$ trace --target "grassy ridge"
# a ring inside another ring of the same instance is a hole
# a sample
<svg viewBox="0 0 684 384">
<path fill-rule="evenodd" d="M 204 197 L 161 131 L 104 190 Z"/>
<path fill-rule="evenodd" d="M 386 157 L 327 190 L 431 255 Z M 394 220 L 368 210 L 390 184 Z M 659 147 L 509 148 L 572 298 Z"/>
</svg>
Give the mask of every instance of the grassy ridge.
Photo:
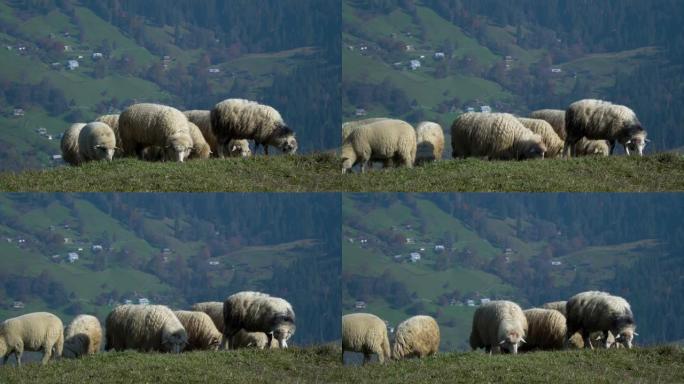
<svg viewBox="0 0 684 384">
<path fill-rule="evenodd" d="M 340 365 L 340 349 L 330 346 L 292 348 L 287 350 L 261 351 L 246 350 L 227 352 L 198 352 L 179 355 L 159 354 L 143 354 L 132 352 L 101 354 L 80 360 L 64 360 L 44 366 L 29 364 L 21 368 L 11 367 L 0 367 L 0 383 L 125 382 L 147 383 L 152 382 L 175 383 L 200 382 L 289 382 L 372 382 L 376 383 L 469 382 L 507 382 L 512 383 L 551 382 L 594 383 L 623 382 L 684 382 L 684 351 L 678 347 L 664 347 L 624 350 L 572 351 L 534 353 L 516 356 L 508 355 L 491 356 L 481 353 L 448 353 L 421 360 L 407 360 L 384 365 L 372 364 L 364 367 Z"/>
</svg>

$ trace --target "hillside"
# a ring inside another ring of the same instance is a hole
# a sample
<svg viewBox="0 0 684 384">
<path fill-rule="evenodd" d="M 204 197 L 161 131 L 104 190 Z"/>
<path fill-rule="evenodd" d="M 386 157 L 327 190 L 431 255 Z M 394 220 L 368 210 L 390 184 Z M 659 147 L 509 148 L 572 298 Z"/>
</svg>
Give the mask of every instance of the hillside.
<svg viewBox="0 0 684 384">
<path fill-rule="evenodd" d="M 684 59 L 678 47 L 684 38 L 676 26 L 681 23 L 681 4 L 671 0 L 652 8 L 621 0 L 602 3 L 590 10 L 579 2 L 561 6 L 558 2 L 521 2 L 454 0 L 381 1 L 343 0 L 342 60 L 343 64 L 343 121 L 382 116 L 402 118 L 413 124 L 426 120 L 436 121 L 447 129 L 457 115 L 472 108 L 478 112 L 485 105 L 495 112 L 508 112 L 523 115 L 540 108 L 565 109 L 570 102 L 583 98 L 601 98 L 628 105 L 634 109 L 653 140 L 649 151 L 661 151 L 681 146 L 684 141 L 684 133 L 678 123 L 684 116 L 670 101 L 683 99 L 681 69 Z M 605 15 L 617 13 L 622 17 L 609 18 Z M 656 33 L 655 24 L 663 30 Z"/>
<path fill-rule="evenodd" d="M 436 317 L 441 329 L 443 350 L 467 350 L 472 316 L 482 299 L 509 299 L 528 307 L 566 298 L 582 290 L 601 289 L 624 294 L 630 301 L 640 328 L 640 343 L 675 341 L 684 330 L 661 317 L 655 318 L 650 313 L 684 300 L 680 293 L 654 303 L 651 297 L 681 286 L 676 274 L 683 269 L 676 256 L 682 245 L 658 228 L 636 236 L 617 234 L 633 231 L 624 227 L 614 232 L 604 224 L 585 228 L 584 222 L 597 215 L 608 215 L 611 210 L 593 195 L 580 196 L 562 195 L 535 200 L 531 194 L 524 199 L 478 194 L 465 198 L 455 195 L 429 194 L 367 195 L 343 196 L 343 313 L 358 311 L 376 313 L 393 327 L 411 315 L 426 313 Z M 645 202 L 630 201 L 630 205 L 643 203 L 659 211 L 670 207 L 675 215 L 682 210 L 681 204 L 658 203 L 651 197 Z M 572 218 L 554 219 L 568 200 L 577 214 Z M 582 207 L 580 201 L 591 200 L 602 209 Z M 643 219 L 643 226 L 656 218 L 649 214 Z M 662 268 L 673 268 L 672 274 L 660 275 Z M 682 231 L 681 224 L 675 224 L 674 232 Z M 658 266 L 649 271 L 644 270 L 644 265 Z M 543 215 L 534 211 L 547 206 Z M 674 215 L 662 220 L 674 220 Z"/>
<path fill-rule="evenodd" d="M 172 355 L 168 354 L 108 353 L 76 361 L 63 360 L 44 367 L 33 364 L 18 369 L 7 367 L 0 368 L 0 380 L 7 383 L 39 382 L 44 383 L 57 383 L 95 380 L 102 383 L 145 382 L 186 383 L 190 381 L 253 383 L 281 382 L 288 383 L 313 382 L 337 383 L 360 382 L 414 383 L 424 381 L 427 376 L 433 382 L 502 382 L 519 383 L 542 382 L 600 383 L 617 382 L 681 382 L 684 378 L 682 367 L 684 353 L 681 348 L 666 347 L 628 350 L 555 352 L 537 353 L 516 356 L 504 355 L 490 357 L 482 353 L 451 353 L 421 360 L 407 360 L 384 365 L 374 364 L 363 367 L 339 365 L 340 347 L 321 346 L 302 349 L 292 348 L 285 351 L 257 351 L 243 350 L 226 353 L 200 352 Z"/>
<path fill-rule="evenodd" d="M 1 82 L 0 103 L 0 170 L 36 169 L 60 166 L 62 162 L 52 156 L 59 154 L 59 136 L 72 122 L 89 121 L 102 114 L 118 112 L 134 102 L 160 102 L 182 109 L 210 109 L 216 102 L 229 97 L 249 98 L 267 103 L 279 109 L 286 121 L 298 134 L 300 150 L 305 153 L 335 147 L 340 139 L 331 132 L 338 125 L 339 106 L 325 100 L 338 99 L 339 54 L 329 47 L 336 38 L 325 29 L 335 30 L 339 14 L 319 12 L 331 7 L 332 2 L 321 2 L 309 7 L 310 17 L 323 22 L 324 27 L 301 25 L 294 28 L 282 24 L 283 15 L 311 4 L 301 2 L 288 9 L 276 6 L 261 15 L 264 19 L 275 18 L 270 30 L 237 35 L 239 31 L 252 26 L 252 18 L 242 17 L 232 9 L 224 9 L 223 3 L 206 3 L 199 7 L 191 2 L 186 6 L 168 7 L 150 2 L 141 7 L 130 1 L 121 1 L 117 9 L 102 8 L 102 1 L 63 2 L 47 1 L 31 9 L 20 2 L 0 3 Z M 193 6 L 226 17 L 232 24 L 218 26 L 206 17 L 187 13 Z M 235 9 L 249 14 L 257 4 L 247 4 Z M 78 61 L 78 68 L 68 68 L 69 60 Z M 240 0 L 230 0 L 237 6 Z M 164 13 L 172 14 L 162 20 Z"/>
</svg>

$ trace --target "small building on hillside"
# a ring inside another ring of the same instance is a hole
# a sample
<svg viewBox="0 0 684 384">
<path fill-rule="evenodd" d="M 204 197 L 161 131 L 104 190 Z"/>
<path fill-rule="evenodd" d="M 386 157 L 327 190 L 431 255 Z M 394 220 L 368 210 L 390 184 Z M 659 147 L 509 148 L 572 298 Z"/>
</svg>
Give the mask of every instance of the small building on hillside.
<svg viewBox="0 0 684 384">
<path fill-rule="evenodd" d="M 436 252 L 441 252 L 445 251 L 445 246 L 443 245 L 435 245 L 434 250 Z"/>
<path fill-rule="evenodd" d="M 411 262 L 415 263 L 421 260 L 421 254 L 417 252 L 414 252 L 410 253 L 410 258 Z"/>
<path fill-rule="evenodd" d="M 77 60 L 68 60 L 67 63 L 67 68 L 70 70 L 74 70 L 79 67 L 79 64 Z"/>
<path fill-rule="evenodd" d="M 484 105 L 480 107 L 480 111 L 483 113 L 491 113 L 492 111 L 491 107 L 488 105 Z"/>
<path fill-rule="evenodd" d="M 416 70 L 421 67 L 421 64 L 419 60 L 411 60 L 409 63 L 409 65 L 411 70 Z"/>
<path fill-rule="evenodd" d="M 70 263 L 74 263 L 74 262 L 79 260 L 79 255 L 75 252 L 69 252 L 67 256 L 68 256 L 68 260 Z"/>
<path fill-rule="evenodd" d="M 354 307 L 356 309 L 366 309 L 367 307 L 367 305 L 365 301 L 359 300 L 360 301 L 356 301 Z"/>
<path fill-rule="evenodd" d="M 146 298 L 143 297 L 138 299 L 138 304 L 141 305 L 148 305 L 150 304 L 150 300 Z"/>
<path fill-rule="evenodd" d="M 445 53 L 443 52 L 435 52 L 433 57 L 434 57 L 435 60 L 440 60 L 445 58 Z"/>
</svg>

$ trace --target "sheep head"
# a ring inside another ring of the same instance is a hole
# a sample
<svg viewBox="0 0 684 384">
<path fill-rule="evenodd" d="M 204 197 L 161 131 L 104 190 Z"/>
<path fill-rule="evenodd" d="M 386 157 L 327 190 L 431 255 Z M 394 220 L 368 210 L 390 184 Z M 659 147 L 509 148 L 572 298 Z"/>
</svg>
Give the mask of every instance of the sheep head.
<svg viewBox="0 0 684 384">
<path fill-rule="evenodd" d="M 294 321 L 294 316 L 286 315 L 282 316 L 277 316 L 275 320 L 275 324 L 272 328 L 273 337 L 278 341 L 280 348 L 287 348 L 287 340 L 294 335 L 296 328 Z"/>
<path fill-rule="evenodd" d="M 166 158 L 170 159 L 174 159 L 178 162 L 183 162 L 189 155 L 193 147 L 193 143 L 191 138 L 187 134 L 181 133 L 176 133 L 168 138 L 165 146 Z"/>
<path fill-rule="evenodd" d="M 240 140 L 234 139 L 228 143 L 230 155 L 236 157 L 243 157 L 243 158 L 251 156 L 251 151 L 247 140 Z"/>
<path fill-rule="evenodd" d="M 515 331 L 510 331 L 506 336 L 506 337 L 499 342 L 499 346 L 504 349 L 514 354 L 517 354 L 518 348 L 520 344 L 526 342 L 521 334 Z"/>
<path fill-rule="evenodd" d="M 180 353 L 185 347 L 188 344 L 186 331 L 184 329 L 180 329 L 173 332 L 167 332 L 165 331 L 162 335 L 162 341 L 161 339 L 162 349 L 165 351 L 175 353 Z"/>
<path fill-rule="evenodd" d="M 523 150 L 520 155 L 521 159 L 525 159 L 544 158 L 545 153 L 547 152 L 547 148 L 539 135 L 535 135 L 533 139 L 527 141 L 522 145 Z"/>
<path fill-rule="evenodd" d="M 297 141 L 295 137 L 295 133 L 287 126 L 279 126 L 274 133 L 274 137 L 271 143 L 278 148 L 284 153 L 289 154 L 295 154 L 297 150 L 298 146 Z"/>
</svg>

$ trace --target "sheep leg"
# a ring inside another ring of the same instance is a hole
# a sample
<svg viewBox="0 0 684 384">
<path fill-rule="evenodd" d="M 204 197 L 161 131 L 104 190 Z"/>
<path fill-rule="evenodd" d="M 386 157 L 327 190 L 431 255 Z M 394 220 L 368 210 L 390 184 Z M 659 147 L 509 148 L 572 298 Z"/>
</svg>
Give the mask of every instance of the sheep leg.
<svg viewBox="0 0 684 384">
<path fill-rule="evenodd" d="M 46 345 L 43 349 L 43 357 L 41 361 L 42 366 L 43 365 L 46 365 L 52 355 L 52 348 L 47 346 Z"/>
<path fill-rule="evenodd" d="M 272 349 L 272 344 L 273 334 L 271 333 L 267 333 L 267 343 L 268 349 Z"/>
<path fill-rule="evenodd" d="M 364 365 L 371 362 L 371 357 L 369 353 L 364 352 L 363 366 Z"/>
<path fill-rule="evenodd" d="M 12 353 L 7 353 L 3 358 L 3 365 L 6 365 L 9 358 L 11 354 Z"/>
<path fill-rule="evenodd" d="M 15 352 L 14 352 L 17 365 L 18 366 L 20 367 L 21 365 L 21 359 L 23 352 L 24 351 L 15 350 Z"/>
<path fill-rule="evenodd" d="M 609 340 L 608 335 L 609 332 L 608 331 L 604 331 L 603 334 L 604 342 L 604 346 L 606 349 L 610 348 Z"/>
<path fill-rule="evenodd" d="M 594 348 L 591 342 L 591 339 L 590 334 L 583 331 L 582 334 L 582 335 L 584 342 L 584 347 L 589 349 L 594 350 Z"/>
<path fill-rule="evenodd" d="M 264 148 L 264 152 L 265 156 L 268 156 L 269 155 L 268 150 L 269 145 L 267 144 L 262 144 L 263 148 Z"/>
<path fill-rule="evenodd" d="M 610 148 L 609 153 L 609 155 L 613 155 L 616 143 L 615 144 L 615 140 L 610 140 L 609 143 Z"/>
<path fill-rule="evenodd" d="M 630 152 L 627 145 L 625 144 L 623 144 L 624 149 L 627 156 L 630 156 Z"/>
</svg>

